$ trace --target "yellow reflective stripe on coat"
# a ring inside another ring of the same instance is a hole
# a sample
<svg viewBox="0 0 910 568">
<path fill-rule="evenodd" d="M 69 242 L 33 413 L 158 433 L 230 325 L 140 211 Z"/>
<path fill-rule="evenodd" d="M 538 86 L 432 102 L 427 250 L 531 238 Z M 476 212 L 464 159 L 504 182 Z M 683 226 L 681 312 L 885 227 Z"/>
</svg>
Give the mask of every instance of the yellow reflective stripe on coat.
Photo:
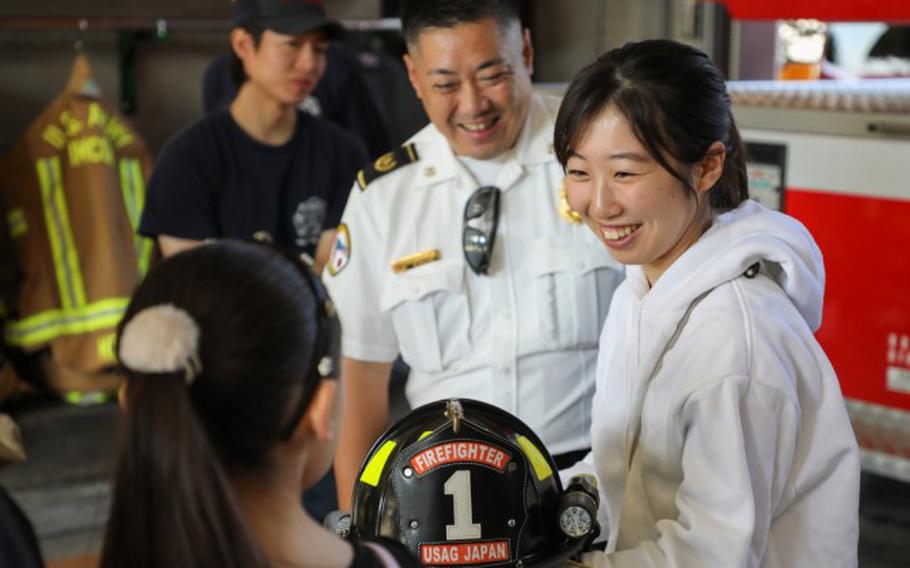
<svg viewBox="0 0 910 568">
<path fill-rule="evenodd" d="M 28 224 L 25 215 L 24 210 L 20 208 L 16 208 L 7 213 L 7 222 L 10 236 L 15 239 L 25 235 L 28 231 Z"/>
<path fill-rule="evenodd" d="M 45 311 L 19 320 L 7 322 L 5 329 L 5 337 L 8 344 L 15 346 L 27 348 L 38 346 L 62 336 L 89 333 L 116 326 L 123 315 L 129 302 L 129 298 L 111 298 L 70 310 L 58 309 Z"/>
<path fill-rule="evenodd" d="M 36 164 L 41 190 L 45 220 L 53 257 L 53 261 L 61 303 L 64 309 L 72 309 L 84 305 L 86 300 L 78 253 L 76 249 L 64 191 L 60 161 L 58 157 L 38 160 Z"/>
<path fill-rule="evenodd" d="M 86 406 L 106 403 L 114 399 L 114 393 L 108 393 L 101 391 L 70 391 L 65 394 L 64 399 L 67 403 L 79 406 Z"/>
<path fill-rule="evenodd" d="M 140 236 L 137 232 L 145 202 L 145 191 L 144 180 L 139 159 L 121 159 L 119 166 L 121 188 L 125 207 L 134 235 L 134 244 L 138 266 L 139 275 L 140 279 L 147 273 L 153 249 L 153 240 Z"/>
<path fill-rule="evenodd" d="M 146 192 L 145 189 L 145 183 L 140 161 L 134 159 L 130 161 L 129 168 L 136 198 L 137 214 L 133 225 L 136 241 L 139 276 L 141 280 L 148 271 L 153 251 L 154 243 L 153 239 L 141 236 L 137 233 L 145 203 Z"/>
<path fill-rule="evenodd" d="M 116 341 L 116 332 L 112 332 L 98 338 L 96 344 L 97 360 L 102 363 L 115 363 L 117 358 L 116 357 L 115 349 Z"/>
</svg>

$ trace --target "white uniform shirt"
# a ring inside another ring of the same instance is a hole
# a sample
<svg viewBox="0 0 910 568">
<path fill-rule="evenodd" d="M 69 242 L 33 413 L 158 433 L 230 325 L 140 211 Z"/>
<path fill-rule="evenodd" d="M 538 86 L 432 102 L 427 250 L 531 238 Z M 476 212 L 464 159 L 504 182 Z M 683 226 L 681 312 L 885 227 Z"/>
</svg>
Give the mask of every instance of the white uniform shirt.
<svg viewBox="0 0 910 568">
<path fill-rule="evenodd" d="M 412 407 L 449 397 L 475 398 L 498 406 L 522 418 L 555 454 L 588 447 L 598 336 L 623 270 L 583 224 L 572 224 L 559 214 L 559 190 L 563 173 L 552 151 L 552 132 L 559 99 L 535 94 L 523 131 L 507 162 L 500 170 L 495 184 L 502 190 L 499 220 L 489 275 L 477 276 L 465 262 L 462 249 L 462 217 L 466 201 L 478 184 L 453 153 L 444 137 L 430 124 L 408 141 L 414 143 L 419 160 L 378 177 L 363 190 L 355 186 L 343 217 L 344 254 L 334 251 L 325 280 L 337 306 L 343 329 L 342 351 L 346 356 L 363 361 L 388 362 L 399 353 L 412 368 L 405 392 Z M 390 267 L 400 257 L 432 249 L 439 250 L 441 259 L 395 274 Z"/>
</svg>

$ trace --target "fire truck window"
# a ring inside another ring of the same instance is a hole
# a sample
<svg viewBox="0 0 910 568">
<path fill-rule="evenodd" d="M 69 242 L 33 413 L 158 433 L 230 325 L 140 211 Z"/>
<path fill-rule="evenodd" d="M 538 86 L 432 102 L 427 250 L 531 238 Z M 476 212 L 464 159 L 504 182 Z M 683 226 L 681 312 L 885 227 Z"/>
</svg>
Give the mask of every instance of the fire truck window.
<svg viewBox="0 0 910 568">
<path fill-rule="evenodd" d="M 910 26 L 902 25 L 889 25 L 874 22 L 870 23 L 829 23 L 829 36 L 833 44 L 833 56 L 829 61 L 849 74 L 859 77 L 910 77 Z"/>
</svg>

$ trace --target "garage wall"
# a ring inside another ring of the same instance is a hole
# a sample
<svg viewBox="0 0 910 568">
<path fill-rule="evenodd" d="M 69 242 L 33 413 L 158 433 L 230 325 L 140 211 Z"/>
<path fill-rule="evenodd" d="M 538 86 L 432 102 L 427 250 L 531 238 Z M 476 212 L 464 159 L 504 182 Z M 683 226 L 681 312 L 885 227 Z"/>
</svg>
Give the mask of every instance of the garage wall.
<svg viewBox="0 0 910 568">
<path fill-rule="evenodd" d="M 105 98 L 113 102 L 119 101 L 121 94 L 120 60 L 123 50 L 118 44 L 118 31 L 92 28 L 92 21 L 108 28 L 117 21 L 203 21 L 206 31 L 182 31 L 174 26 L 163 40 L 156 38 L 151 27 L 143 31 L 135 43 L 136 108 L 131 118 L 153 152 L 157 152 L 171 135 L 202 115 L 201 78 L 206 65 L 227 47 L 230 0 L 98 0 L 1 0 L 0 5 L 0 152 L 6 152 L 18 139 L 31 121 L 65 86 L 75 53 L 74 44 L 80 38 Z M 381 0 L 327 0 L 327 6 L 331 15 L 340 19 L 368 19 L 380 16 Z M 89 28 L 81 33 L 76 30 L 75 19 L 89 20 Z"/>
</svg>

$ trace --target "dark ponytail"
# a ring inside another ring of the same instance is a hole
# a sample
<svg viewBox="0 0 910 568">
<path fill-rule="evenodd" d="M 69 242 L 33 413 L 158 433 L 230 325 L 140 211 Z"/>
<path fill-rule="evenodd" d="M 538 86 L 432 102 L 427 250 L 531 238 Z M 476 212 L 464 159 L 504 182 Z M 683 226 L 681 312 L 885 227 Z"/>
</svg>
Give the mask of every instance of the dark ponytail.
<svg viewBox="0 0 910 568">
<path fill-rule="evenodd" d="M 716 186 L 719 190 L 712 190 L 709 194 L 709 203 L 714 211 L 724 211 L 733 209 L 748 198 L 748 182 L 746 160 L 746 149 L 731 113 L 729 137 L 725 144 L 726 148 L 726 157 L 722 174 Z"/>
<path fill-rule="evenodd" d="M 174 567 L 265 568 L 269 565 L 255 537 L 246 527 L 229 478 L 235 475 L 257 475 L 269 472 L 271 452 L 316 389 L 318 378 L 312 374 L 317 340 L 316 298 L 297 267 L 281 255 L 261 245 L 224 241 L 179 253 L 158 265 L 137 289 L 118 330 L 117 349 L 124 365 L 127 385 L 124 417 L 109 520 L 103 549 L 102 568 L 170 568 Z M 185 369 L 145 369 L 167 359 L 164 349 L 149 348 L 153 339 L 174 337 L 171 322 L 148 325 L 149 315 L 157 316 L 178 313 L 194 332 L 192 354 Z"/>
<path fill-rule="evenodd" d="M 688 168 L 704 159 L 711 144 L 720 141 L 727 148 L 724 170 L 718 182 L 708 193 L 709 207 L 718 212 L 735 208 L 748 197 L 744 147 L 733 118 L 730 101 L 723 76 L 707 55 L 693 47 L 670 40 L 645 40 L 608 51 L 578 73 L 568 88 L 556 120 L 554 135 L 554 148 L 561 165 L 565 166 L 574 148 L 587 133 L 587 129 L 608 106 L 614 105 L 627 120 L 636 136 L 655 160 L 692 192 Z M 670 165 L 670 157 L 681 165 L 679 171 Z"/>
<path fill-rule="evenodd" d="M 267 568 L 268 564 L 261 551 L 244 526 L 227 477 L 215 456 L 191 406 L 183 374 L 144 376 L 132 372 L 129 379 L 120 453 L 116 466 L 111 507 L 100 568 L 143 568 L 182 567 Z"/>
</svg>

